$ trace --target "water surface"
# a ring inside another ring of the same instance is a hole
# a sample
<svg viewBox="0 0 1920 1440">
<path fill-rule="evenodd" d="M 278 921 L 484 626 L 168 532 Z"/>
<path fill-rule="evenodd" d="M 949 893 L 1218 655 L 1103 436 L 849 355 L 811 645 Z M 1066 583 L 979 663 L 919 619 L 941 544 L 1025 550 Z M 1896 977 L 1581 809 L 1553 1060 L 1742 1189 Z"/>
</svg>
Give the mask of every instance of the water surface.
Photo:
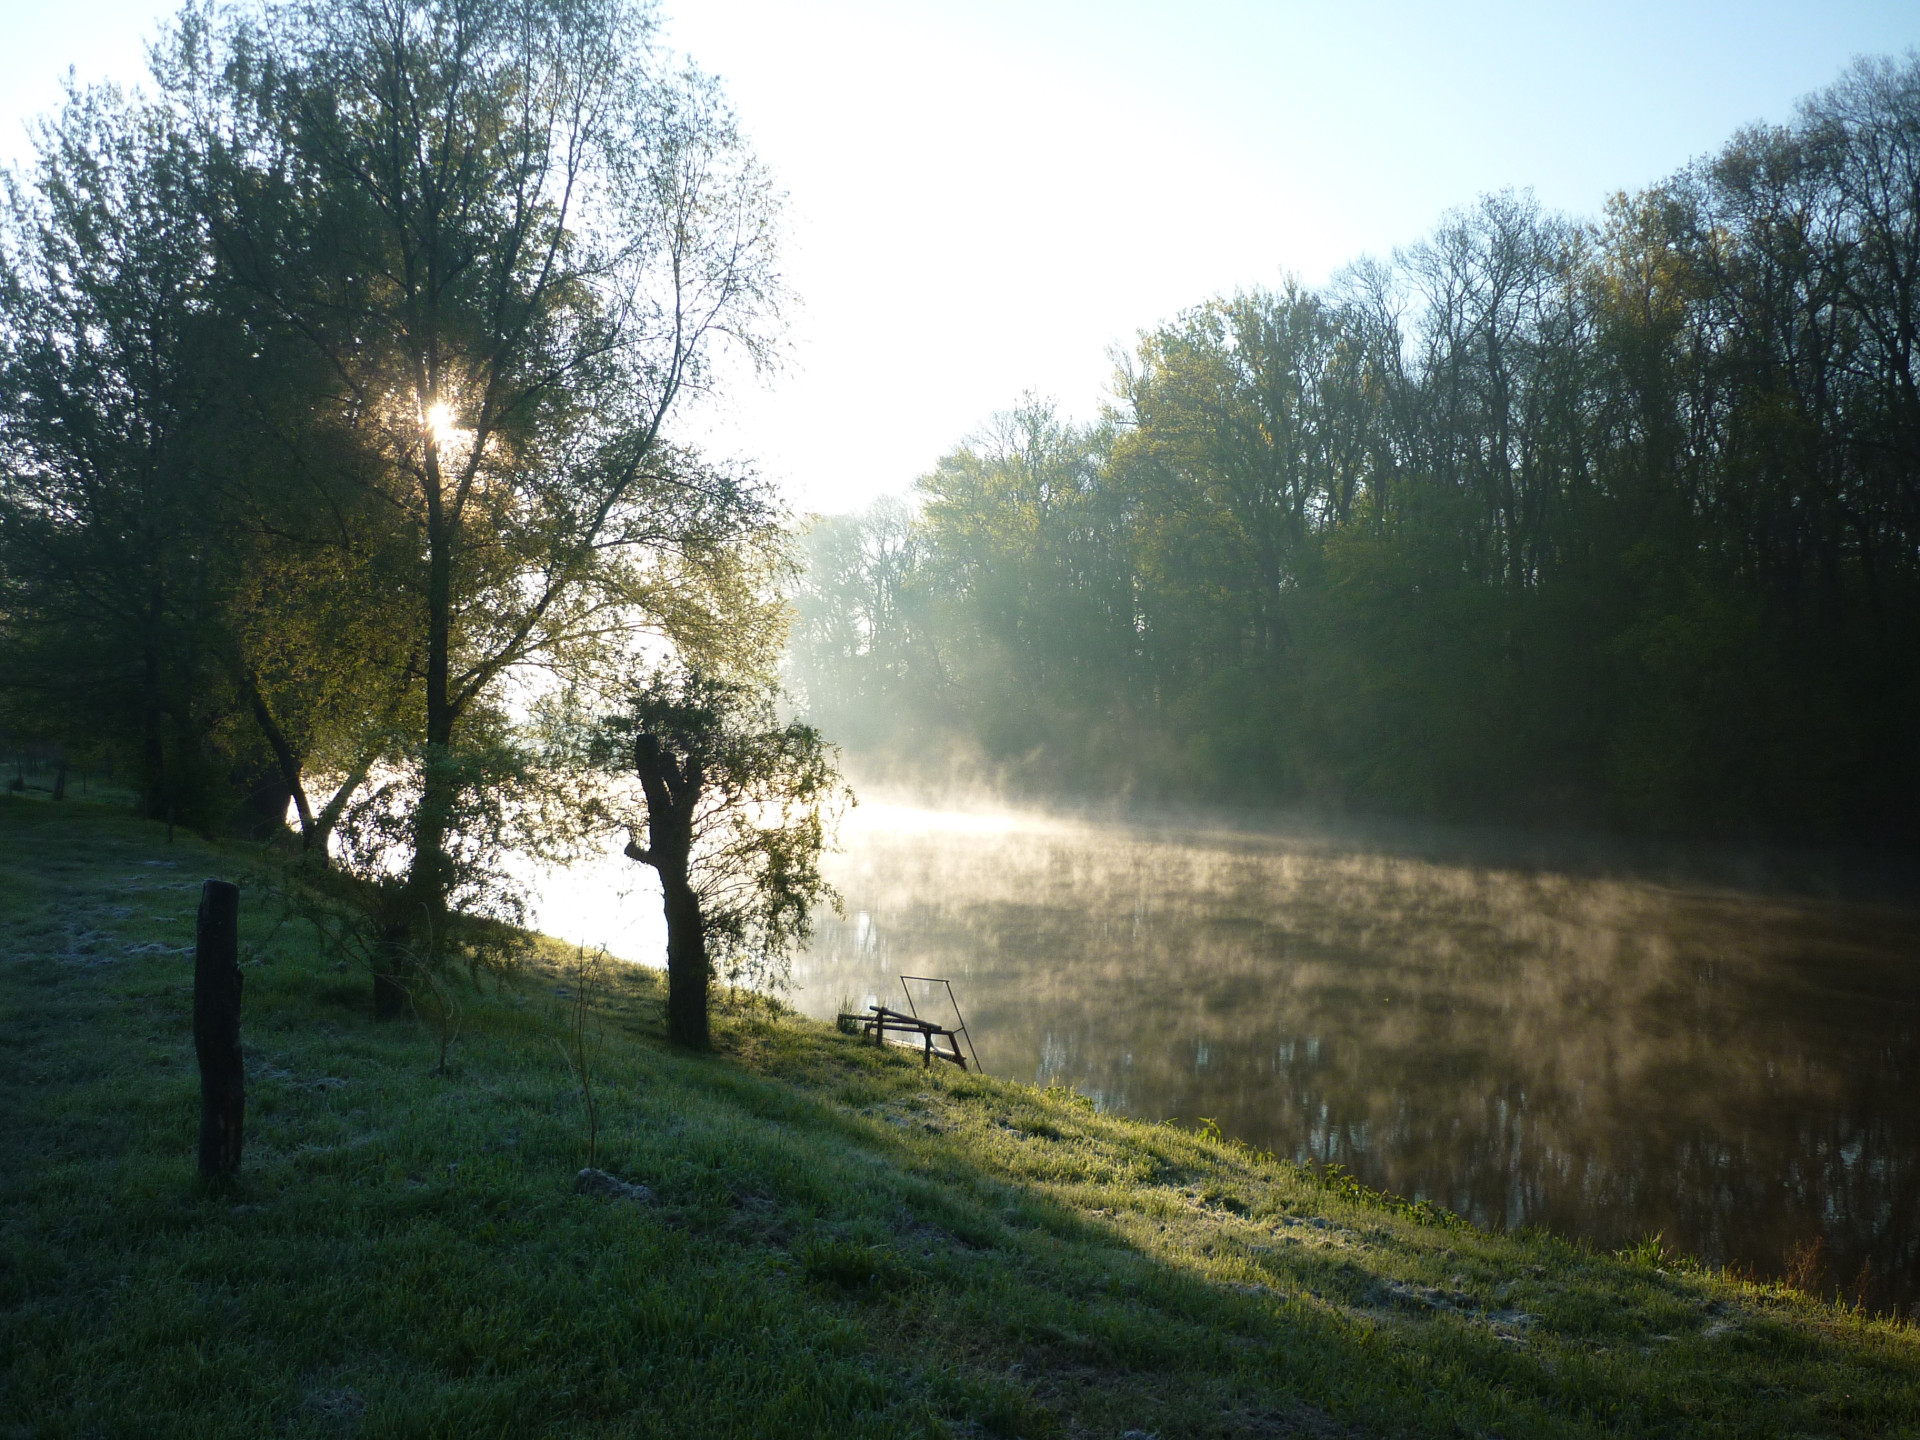
<svg viewBox="0 0 1920 1440">
<path fill-rule="evenodd" d="M 994 1074 L 1075 1087 L 1120 1114 L 1193 1123 L 1212 1117 L 1227 1134 L 1302 1160 L 1342 1163 L 1371 1185 L 1438 1203 L 1492 1227 L 1542 1226 L 1613 1248 L 1655 1233 L 1683 1252 L 1776 1275 L 1792 1249 L 1823 1243 L 1827 1283 L 1906 1310 L 1920 1294 L 1920 911 L 1891 905 L 1773 896 L 1747 890 L 1448 859 L 1320 839 L 958 814 L 869 805 L 857 812 L 831 869 L 847 903 L 795 965 L 795 1002 L 816 1016 L 878 1000 L 901 1005 L 901 972 L 952 978 L 983 1065 Z"/>
</svg>

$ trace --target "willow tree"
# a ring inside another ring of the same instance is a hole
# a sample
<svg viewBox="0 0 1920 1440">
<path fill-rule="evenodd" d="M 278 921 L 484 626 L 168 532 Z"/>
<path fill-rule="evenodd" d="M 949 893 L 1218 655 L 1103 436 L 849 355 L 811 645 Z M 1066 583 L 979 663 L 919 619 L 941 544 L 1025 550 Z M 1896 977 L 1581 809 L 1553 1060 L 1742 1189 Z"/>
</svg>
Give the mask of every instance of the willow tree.
<svg viewBox="0 0 1920 1440">
<path fill-rule="evenodd" d="M 731 645 L 774 523 L 769 502 L 751 481 L 715 470 L 669 438 L 668 417 L 708 380 L 723 346 L 763 361 L 779 294 L 773 242 L 776 198 L 714 83 L 662 54 L 651 8 L 631 0 L 332 0 L 257 6 L 220 29 L 184 21 L 164 71 L 172 94 L 200 123 L 205 207 L 222 264 L 253 301 L 257 327 L 308 345 L 330 377 L 320 409 L 374 461 L 347 467 L 334 483 L 373 489 L 411 561 L 395 579 L 417 661 L 388 770 L 407 779 L 382 791 L 381 816 L 404 810 L 403 861 L 383 847 L 386 952 L 396 968 L 441 944 L 464 876 L 499 844 L 484 789 L 515 768 L 505 687 L 534 670 L 590 671 L 640 630 L 683 632 L 708 649 Z M 376 978 L 376 1000 L 397 1009 L 399 989 Z"/>
<path fill-rule="evenodd" d="M 596 747 L 601 767 L 638 784 L 612 788 L 609 815 L 629 831 L 624 855 L 654 869 L 660 881 L 667 932 L 669 1037 L 675 1044 L 704 1049 L 709 1042 L 708 997 L 716 973 L 757 988 L 782 983 L 791 951 L 810 934 L 812 913 L 821 902 L 838 903 L 818 864 L 838 813 L 851 800 L 834 764 L 834 751 L 810 725 L 778 720 L 769 687 L 721 679 L 690 666 L 657 673 L 632 689 L 625 712 L 602 720 Z"/>
</svg>

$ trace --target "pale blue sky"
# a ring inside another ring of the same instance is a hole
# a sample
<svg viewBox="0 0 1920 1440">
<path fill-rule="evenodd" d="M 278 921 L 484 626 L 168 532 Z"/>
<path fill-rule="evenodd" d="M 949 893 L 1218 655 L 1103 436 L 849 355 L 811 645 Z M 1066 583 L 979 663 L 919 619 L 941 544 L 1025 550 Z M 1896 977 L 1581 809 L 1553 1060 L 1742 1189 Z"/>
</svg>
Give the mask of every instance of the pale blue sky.
<svg viewBox="0 0 1920 1440">
<path fill-rule="evenodd" d="M 671 41 L 724 78 L 754 140 L 791 196 L 788 275 L 806 303 L 792 316 L 787 373 L 703 419 L 711 445 L 758 460 L 801 508 L 838 509 L 905 485 L 967 431 L 1029 387 L 1090 414 L 1107 379 L 1106 347 L 1212 293 L 1297 273 L 1316 283 L 1345 260 L 1415 240 L 1444 210 L 1488 189 L 1531 186 L 1547 206 L 1590 215 L 1611 191 L 1657 180 L 1751 121 L 1785 121 L 1799 97 L 1830 82 L 1855 54 L 1901 53 L 1920 42 L 1920 7 L 1910 3 L 1356 4 L 845 0 L 712 0 L 666 6 Z M 172 6 L 145 0 L 0 0 L 0 157 L 24 153 L 24 118 L 56 102 L 58 76 L 139 78 L 142 39 Z"/>
</svg>

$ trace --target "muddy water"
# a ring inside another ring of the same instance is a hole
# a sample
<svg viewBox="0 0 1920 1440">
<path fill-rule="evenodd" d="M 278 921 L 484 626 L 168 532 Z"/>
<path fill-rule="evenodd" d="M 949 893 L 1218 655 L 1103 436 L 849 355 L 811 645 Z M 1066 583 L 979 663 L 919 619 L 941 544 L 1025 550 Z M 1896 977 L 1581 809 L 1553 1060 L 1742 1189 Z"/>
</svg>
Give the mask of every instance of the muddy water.
<svg viewBox="0 0 1920 1440">
<path fill-rule="evenodd" d="M 845 919 L 828 918 L 795 968 L 795 1002 L 817 1016 L 877 1000 L 901 1004 L 900 973 L 951 977 L 985 1068 L 999 1075 L 1074 1086 L 1121 1114 L 1194 1123 L 1210 1116 L 1230 1135 L 1297 1159 L 1341 1163 L 1371 1185 L 1434 1201 L 1490 1226 L 1540 1226 L 1615 1248 L 1655 1233 L 1683 1252 L 1779 1274 L 1790 1251 L 1819 1244 L 1826 1281 L 1885 1309 L 1920 1303 L 1920 912 L 1893 906 L 1768 897 L 1750 891 L 1478 863 L 1297 838 L 1121 827 L 866 806 L 855 816 L 832 872 L 846 899 Z"/>
</svg>

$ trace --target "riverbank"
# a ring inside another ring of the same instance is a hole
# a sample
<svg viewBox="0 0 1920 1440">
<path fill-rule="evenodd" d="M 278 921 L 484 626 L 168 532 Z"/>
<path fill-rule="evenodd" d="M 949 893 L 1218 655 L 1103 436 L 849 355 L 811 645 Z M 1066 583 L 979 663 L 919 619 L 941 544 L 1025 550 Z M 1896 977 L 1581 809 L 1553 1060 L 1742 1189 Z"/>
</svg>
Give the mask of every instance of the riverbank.
<svg viewBox="0 0 1920 1440">
<path fill-rule="evenodd" d="M 78 802 L 0 801 L 0 1387 L 0 1435 L 1125 1435 L 1920 1435 L 1920 1332 L 1643 1253 L 1611 1258 L 1541 1235 L 1492 1235 L 1380 1200 L 1206 1136 L 1097 1115 L 1083 1099 L 877 1053 L 819 1023 L 758 1010 L 721 1016 L 714 1056 L 688 1058 L 663 1047 L 655 973 L 622 967 L 597 1013 L 598 1167 L 652 1189 L 651 1205 L 575 1193 L 574 1175 L 587 1159 L 587 1113 L 564 1053 L 570 985 L 556 946 L 509 984 L 465 994 L 445 1076 L 428 1026 L 371 1021 L 366 977 L 322 956 L 296 921 L 273 928 L 270 905 L 243 902 L 249 1106 L 247 1164 L 231 1191 L 205 1192 L 192 1176 L 198 1093 L 190 1035 L 191 931 L 200 878 L 248 868 L 253 858 Z"/>
</svg>

